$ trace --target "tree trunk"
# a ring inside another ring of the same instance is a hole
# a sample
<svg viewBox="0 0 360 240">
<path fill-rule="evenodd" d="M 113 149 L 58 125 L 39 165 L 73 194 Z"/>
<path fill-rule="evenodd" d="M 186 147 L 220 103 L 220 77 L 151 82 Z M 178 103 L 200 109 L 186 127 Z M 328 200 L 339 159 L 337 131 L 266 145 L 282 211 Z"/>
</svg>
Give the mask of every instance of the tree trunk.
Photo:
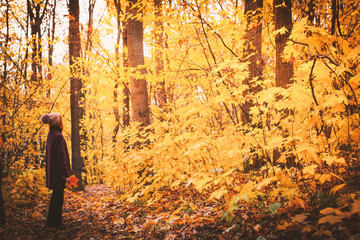
<svg viewBox="0 0 360 240">
<path fill-rule="evenodd" d="M 1 159 L 0 164 L 0 228 L 4 226 L 6 222 L 5 208 L 4 203 L 2 191 L 2 178 L 3 164 Z"/>
<path fill-rule="evenodd" d="M 81 47 L 80 42 L 79 19 L 79 0 L 70 0 L 69 3 L 69 52 L 70 78 L 70 97 L 71 119 L 72 162 L 72 169 L 75 176 L 79 179 L 78 186 L 78 190 L 84 190 L 81 174 L 84 170 L 84 164 L 83 160 L 81 156 L 80 141 L 80 121 L 83 115 L 83 110 L 81 104 L 81 95 L 82 85 L 80 76 L 81 70 L 79 66 L 78 59 L 80 56 Z"/>
<path fill-rule="evenodd" d="M 121 121 L 119 109 L 118 91 L 120 80 L 120 75 L 119 71 L 120 65 L 120 53 L 119 49 L 121 41 L 122 36 L 122 32 L 123 30 L 121 28 L 122 26 L 120 18 L 122 13 L 121 8 L 121 1 L 119 0 L 114 0 L 114 4 L 116 8 L 117 30 L 117 40 L 115 46 L 116 68 L 116 76 L 113 94 L 114 98 L 114 105 L 113 109 L 115 117 L 115 123 L 116 121 L 115 127 L 114 127 L 112 136 L 114 153 L 116 153 L 116 137 L 120 127 L 120 119 Z"/>
<path fill-rule="evenodd" d="M 96 1 L 97 0 L 89 0 L 88 5 L 89 3 L 88 12 L 88 21 L 86 41 L 85 48 L 85 54 L 87 57 L 87 52 L 92 50 L 92 44 L 93 26 L 93 17 L 94 9 Z"/>
<path fill-rule="evenodd" d="M 55 0 L 52 8 L 51 17 L 50 15 L 51 21 L 49 21 L 48 33 L 48 37 L 49 41 L 48 46 L 49 50 L 48 51 L 48 59 L 49 67 L 48 72 L 46 78 L 48 81 L 52 80 L 52 75 L 51 73 L 53 65 L 53 60 L 54 44 L 55 38 L 56 18 L 56 11 L 57 1 Z M 50 88 L 49 88 L 46 93 L 47 97 L 50 97 L 50 92 L 51 94 Z"/>
<path fill-rule="evenodd" d="M 314 1 L 316 0 L 309 0 L 308 5 L 308 17 L 309 23 L 313 24 L 314 23 L 315 15 L 315 3 Z"/>
<path fill-rule="evenodd" d="M 275 26 L 275 31 L 284 27 L 287 29 L 287 32 L 283 34 L 278 34 L 275 36 L 276 58 L 276 65 L 275 69 L 276 75 L 276 87 L 282 87 L 287 88 L 290 83 L 293 76 L 293 62 L 284 62 L 282 59 L 283 52 L 287 41 L 290 35 L 292 28 L 292 12 L 291 10 L 292 4 L 291 0 L 274 0 L 273 5 L 274 16 Z"/>
<path fill-rule="evenodd" d="M 83 58 L 88 60 L 88 61 L 92 60 L 90 58 L 92 50 L 93 23 L 93 19 L 94 9 L 96 2 L 96 0 L 89 0 L 88 3 L 88 19 L 86 37 L 85 50 L 83 53 Z M 83 160 L 83 162 L 87 160 L 88 158 L 88 154 L 87 156 L 88 150 L 88 129 L 84 126 L 83 125 L 80 119 L 80 152 L 84 154 L 82 156 Z M 91 89 L 83 89 L 82 84 L 81 86 L 81 90 L 82 88 L 80 95 L 82 108 L 81 109 L 81 119 L 83 119 L 85 115 L 86 103 L 86 95 L 87 93 L 91 94 Z M 90 73 L 88 68 L 86 67 L 82 68 L 79 65 L 79 69 L 81 68 L 82 71 L 84 76 L 86 76 L 90 79 Z M 93 114 L 90 113 L 90 119 L 94 119 Z"/>
<path fill-rule="evenodd" d="M 27 8 L 28 14 L 30 18 L 31 29 L 31 33 L 32 57 L 32 74 L 31 78 L 32 82 L 37 82 L 41 80 L 42 78 L 42 67 L 41 60 L 42 56 L 41 37 L 42 39 L 41 32 L 41 26 L 46 10 L 48 4 L 48 0 L 44 3 L 43 11 L 41 13 L 41 4 L 35 4 L 33 1 L 27 0 Z M 33 11 L 35 8 L 35 14 Z"/>
<path fill-rule="evenodd" d="M 336 22 L 338 15 L 337 4 L 337 0 L 332 0 L 331 8 L 332 10 L 331 27 L 331 35 L 334 35 L 335 33 L 336 26 Z"/>
<path fill-rule="evenodd" d="M 149 111 L 148 101 L 147 84 L 145 77 L 145 69 L 143 68 L 137 71 L 141 72 L 136 76 L 130 76 L 130 89 L 133 121 L 141 123 L 144 127 L 150 124 Z M 135 69 L 144 65 L 143 40 L 143 24 L 142 20 L 137 18 L 131 17 L 128 21 L 128 37 L 127 41 L 128 47 L 128 61 L 129 67 Z M 142 10 L 138 4 L 138 0 L 129 0 L 129 12 L 131 16 L 136 16 L 139 12 L 142 18 Z"/>
<path fill-rule="evenodd" d="M 123 86 L 123 126 L 125 127 L 129 126 L 130 122 L 130 96 L 129 83 L 124 81 Z M 123 67 L 125 68 L 125 72 L 126 72 L 129 65 L 128 60 L 128 53 L 124 50 L 129 48 L 127 43 L 128 39 L 128 24 L 124 20 L 123 25 L 122 39 L 123 41 Z M 128 8 L 126 11 L 128 12 Z"/>
<path fill-rule="evenodd" d="M 0 154 L 2 155 L 0 161 L 0 228 L 4 226 L 5 226 L 6 221 L 5 206 L 3 198 L 2 188 L 3 168 L 4 154 Z M 6 0 L 6 10 L 5 14 L 6 20 L 6 30 L 5 43 L 5 47 L 8 48 L 9 42 L 9 35 L 10 31 L 9 20 L 9 10 L 10 6 L 9 4 L 9 0 Z M 2 76 L 3 80 L 4 85 L 7 79 L 7 58 L 5 58 L 3 64 L 4 71 Z M 2 147 L 1 146 L 5 140 L 5 135 L 2 131 L 1 135 L 0 144 L 0 148 Z M 5 124 L 5 116 L 4 114 L 3 119 L 2 124 Z M 1 106 L 2 110 L 5 110 L 4 106 Z M 5 97 L 6 93 L 4 93 Z M 6 102 L 5 100 L 4 103 Z"/>
<path fill-rule="evenodd" d="M 38 55 L 37 42 L 37 31 L 38 27 L 37 25 L 36 18 L 34 15 L 31 5 L 30 0 L 28 0 L 28 14 L 30 14 L 31 35 L 31 42 L 32 54 L 31 56 L 32 60 L 31 67 L 32 71 L 31 80 L 33 82 L 37 82 L 37 67 Z M 38 10 L 38 8 L 35 9 Z"/>
<path fill-rule="evenodd" d="M 249 77 L 244 84 L 249 84 L 249 91 L 257 92 L 260 90 L 259 87 L 255 88 L 251 86 L 250 81 L 255 78 L 260 78 L 257 80 L 260 80 L 263 70 L 261 46 L 262 48 L 262 29 L 261 18 L 260 13 L 263 6 L 263 0 L 245 0 L 245 13 L 247 17 L 247 31 L 245 36 L 246 42 L 244 54 L 244 59 L 249 60 Z M 246 102 L 242 107 L 242 121 L 244 125 L 250 122 L 249 111 L 253 104 L 252 102 Z"/>
<path fill-rule="evenodd" d="M 164 60 L 163 56 L 164 42 L 164 27 L 162 19 L 161 21 L 162 13 L 162 0 L 154 0 L 155 14 L 155 45 L 156 49 L 155 51 L 156 71 L 156 75 L 158 80 L 155 94 L 159 107 L 164 111 L 166 110 L 165 107 L 167 101 L 166 94 L 165 81 L 163 77 L 161 76 L 164 69 Z"/>
</svg>

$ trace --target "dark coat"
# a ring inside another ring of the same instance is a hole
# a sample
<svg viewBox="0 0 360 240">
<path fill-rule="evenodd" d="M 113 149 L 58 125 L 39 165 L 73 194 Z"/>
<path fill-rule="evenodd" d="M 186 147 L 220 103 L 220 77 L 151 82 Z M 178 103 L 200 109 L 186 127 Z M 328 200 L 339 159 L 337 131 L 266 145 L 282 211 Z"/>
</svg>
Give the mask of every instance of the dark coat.
<svg viewBox="0 0 360 240">
<path fill-rule="evenodd" d="M 55 189 L 57 190 L 66 188 L 65 187 L 66 178 L 71 177 L 71 170 L 69 156 L 66 142 L 62 134 L 61 128 L 55 126 L 51 126 L 47 137 L 46 154 L 46 186 L 51 189 Z"/>
</svg>

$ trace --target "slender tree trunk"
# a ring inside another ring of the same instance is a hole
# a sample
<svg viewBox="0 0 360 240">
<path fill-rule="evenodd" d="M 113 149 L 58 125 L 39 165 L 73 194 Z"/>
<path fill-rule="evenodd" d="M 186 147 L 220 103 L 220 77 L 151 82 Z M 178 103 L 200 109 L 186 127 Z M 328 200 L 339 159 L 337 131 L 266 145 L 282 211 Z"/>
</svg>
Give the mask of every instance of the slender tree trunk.
<svg viewBox="0 0 360 240">
<path fill-rule="evenodd" d="M 155 14 L 155 45 L 156 49 L 155 52 L 156 70 L 156 74 L 158 81 L 155 95 L 159 106 L 164 112 L 167 100 L 166 95 L 165 81 L 163 77 L 162 76 L 162 72 L 164 69 L 164 59 L 163 55 L 164 43 L 164 27 L 162 19 L 161 20 L 162 14 L 162 0 L 154 0 Z"/>
<path fill-rule="evenodd" d="M 314 1 L 316 0 L 309 0 L 308 5 L 308 11 L 307 11 L 309 23 L 313 23 L 312 24 L 314 23 L 315 15 L 315 3 Z"/>
<path fill-rule="evenodd" d="M 275 30 L 281 29 L 281 28 L 285 27 L 287 31 L 285 34 L 278 34 L 275 36 L 276 58 L 276 65 L 275 69 L 276 75 L 276 87 L 282 87 L 287 88 L 290 83 L 293 76 L 293 62 L 284 62 L 282 59 L 283 52 L 291 32 L 293 24 L 292 23 L 292 9 L 291 11 L 292 4 L 292 0 L 274 0 L 273 4 L 275 25 Z"/>
<path fill-rule="evenodd" d="M 119 71 L 120 65 L 120 53 L 119 49 L 121 40 L 122 31 L 121 27 L 122 27 L 120 18 L 121 14 L 121 4 L 120 0 L 114 0 L 114 4 L 116 8 L 117 28 L 117 40 L 115 46 L 116 68 L 116 76 L 113 94 L 114 98 L 114 104 L 113 108 L 115 119 L 115 127 L 114 127 L 112 136 L 114 153 L 116 153 L 116 137 L 120 127 L 120 115 L 119 110 L 118 91 L 120 79 L 120 75 Z"/>
<path fill-rule="evenodd" d="M 92 43 L 93 27 L 93 17 L 94 9 L 96 1 L 97 0 L 89 0 L 88 5 L 89 3 L 88 12 L 88 18 L 87 35 L 85 47 L 85 55 L 87 58 L 87 52 L 91 51 L 92 47 Z"/>
<path fill-rule="evenodd" d="M 28 0 L 28 9 L 30 16 L 31 32 L 32 52 L 32 62 L 31 66 L 32 72 L 31 78 L 32 82 L 37 82 L 38 78 L 37 80 L 38 73 L 37 72 L 38 67 L 37 66 L 38 56 L 37 34 L 38 28 L 36 20 L 37 16 L 37 13 L 34 17 L 34 14 L 31 5 L 30 0 Z M 36 7 L 36 11 L 38 11 L 38 7 Z"/>
<path fill-rule="evenodd" d="M 6 23 L 6 27 L 5 44 L 5 45 L 6 50 L 9 46 L 9 35 L 10 31 L 9 20 L 9 10 L 10 6 L 9 4 L 9 0 L 6 0 L 6 10 L 5 14 L 6 20 L 5 18 Z M 4 58 L 3 67 L 3 72 L 2 76 L 4 87 L 7 77 L 7 57 Z"/>
<path fill-rule="evenodd" d="M 145 77 L 145 69 L 143 68 L 139 70 L 142 76 L 137 77 L 131 76 L 130 79 L 130 89 L 133 121 L 141 123 L 144 127 L 150 124 L 149 111 L 148 100 L 147 83 Z M 136 68 L 144 66 L 143 39 L 143 22 L 137 18 L 131 17 L 128 21 L 128 37 L 127 41 L 128 47 L 128 62 L 130 68 Z M 129 0 L 129 12 L 131 16 L 136 16 L 140 13 L 141 18 L 142 16 L 142 11 L 138 3 L 139 0 Z"/>
<path fill-rule="evenodd" d="M 2 161 L 4 160 L 1 160 L 0 163 L 0 227 L 3 227 L 5 225 L 6 221 L 5 209 L 2 191 L 2 179 L 3 163 Z"/>
<path fill-rule="evenodd" d="M 88 3 L 88 17 L 87 30 L 86 37 L 85 50 L 83 53 L 83 58 L 88 60 L 89 61 L 90 61 L 92 49 L 93 24 L 93 19 L 94 9 L 96 2 L 96 0 L 89 0 Z M 88 129 L 82 124 L 80 119 L 80 152 L 83 153 L 83 160 L 81 161 L 86 161 L 88 158 L 87 151 L 88 153 Z M 91 94 L 91 89 L 84 89 L 82 86 L 82 82 L 81 85 L 81 90 L 82 88 L 80 95 L 82 108 L 81 109 L 81 119 L 83 119 L 85 115 L 86 103 L 86 95 L 87 93 Z M 80 67 L 82 71 L 84 76 L 86 76 L 90 78 L 90 73 L 87 67 L 82 68 L 79 66 Z M 89 119 L 93 119 L 94 118 L 93 113 L 90 113 Z"/>
<path fill-rule="evenodd" d="M 332 4 L 331 7 L 332 11 L 331 26 L 331 35 L 334 35 L 335 33 L 336 26 L 336 22 L 338 15 L 338 13 L 337 0 L 332 0 Z"/>
<path fill-rule="evenodd" d="M 42 78 L 42 67 L 41 60 L 42 56 L 41 37 L 42 39 L 41 32 L 41 26 L 46 10 L 48 4 L 48 0 L 43 4 L 43 10 L 41 13 L 41 4 L 35 4 L 33 1 L 27 0 L 27 8 L 28 14 L 30 18 L 31 29 L 32 61 L 32 74 L 31 78 L 32 82 L 37 82 L 41 80 Z M 33 12 L 35 9 L 35 13 Z"/>
<path fill-rule="evenodd" d="M 125 127 L 129 126 L 130 122 L 130 93 L 129 84 L 126 80 L 123 84 L 123 126 Z M 123 24 L 122 40 L 123 42 L 123 67 L 125 68 L 125 72 L 126 72 L 129 65 L 128 62 L 128 52 L 126 51 L 128 48 L 128 43 L 127 45 L 128 37 L 128 23 L 124 21 Z M 130 10 L 126 9 L 127 13 Z"/>
<path fill-rule="evenodd" d="M 48 37 L 49 41 L 48 46 L 49 50 L 48 51 L 48 59 L 49 67 L 48 72 L 46 78 L 49 81 L 51 81 L 53 77 L 51 72 L 52 70 L 53 65 L 53 61 L 54 43 L 55 39 L 56 19 L 56 11 L 57 1 L 55 0 L 52 8 L 51 16 L 51 21 L 49 21 L 48 33 Z M 47 97 L 50 97 L 51 91 L 51 89 L 49 88 L 46 93 Z"/>
<path fill-rule="evenodd" d="M 247 31 L 245 36 L 246 42 L 244 54 L 244 59 L 249 60 L 249 77 L 244 84 L 249 84 L 249 91 L 257 92 L 260 90 L 259 87 L 255 88 L 250 84 L 250 81 L 255 78 L 261 79 L 263 69 L 262 60 L 262 54 L 261 50 L 262 44 L 262 31 L 261 16 L 260 16 L 263 5 L 263 0 L 245 0 L 245 13 L 247 17 Z M 251 107 L 253 106 L 253 103 L 248 101 L 242 107 L 243 112 L 242 117 L 242 121 L 244 125 L 250 122 L 249 112 Z"/>
<path fill-rule="evenodd" d="M 4 154 L 0 154 L 2 155 L 0 161 L 0 227 L 1 227 L 5 226 L 6 220 L 5 207 L 2 190 L 3 168 Z M 5 47 L 8 48 L 9 42 L 9 32 L 10 34 L 9 27 L 9 10 L 10 6 L 9 4 L 9 0 L 6 0 L 6 10 L 5 14 L 6 20 L 6 30 L 5 43 Z M 5 86 L 5 84 L 7 77 L 7 58 L 5 58 L 3 65 L 4 71 L 2 77 L 2 82 Z M 0 144 L 0 148 L 1 150 L 1 146 L 5 141 L 5 135 L 2 131 L 1 135 Z M 5 124 L 5 114 L 2 118 L 2 124 Z M 2 108 L 5 106 L 1 106 L 2 110 L 6 110 Z M 3 92 L 4 96 L 7 94 Z M 1 83 L 0 88 L 2 85 Z M 1 87 L 0 90 L 2 90 Z M 4 103 L 6 102 L 5 100 Z"/>
<path fill-rule="evenodd" d="M 292 4 L 291 0 L 274 0 L 273 5 L 274 16 L 275 26 L 275 30 L 281 29 L 281 28 L 285 27 L 287 31 L 283 34 L 277 34 L 275 37 L 276 59 L 275 74 L 276 72 L 276 87 L 287 88 L 290 83 L 293 76 L 293 66 L 292 62 L 283 62 L 282 57 L 286 43 L 290 35 L 292 28 L 292 14 L 291 10 Z M 273 163 L 274 165 L 281 155 L 281 149 L 277 148 L 273 148 Z"/>
<path fill-rule="evenodd" d="M 78 186 L 79 186 L 77 190 L 84 190 L 81 174 L 84 170 L 84 164 L 83 160 L 81 156 L 80 141 L 80 121 L 83 115 L 83 110 L 81 106 L 81 97 L 82 85 L 80 75 L 81 71 L 78 60 L 80 57 L 81 48 L 80 41 L 79 18 L 79 0 L 70 0 L 69 3 L 69 52 L 70 78 L 70 96 L 71 118 L 71 124 L 72 158 L 72 169 L 75 176 L 79 179 Z"/>
</svg>

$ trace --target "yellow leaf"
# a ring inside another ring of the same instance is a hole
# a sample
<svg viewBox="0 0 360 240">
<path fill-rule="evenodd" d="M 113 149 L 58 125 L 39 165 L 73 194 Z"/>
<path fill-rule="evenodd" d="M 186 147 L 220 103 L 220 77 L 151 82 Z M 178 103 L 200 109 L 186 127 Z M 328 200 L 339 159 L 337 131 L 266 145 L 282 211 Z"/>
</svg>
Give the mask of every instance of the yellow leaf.
<svg viewBox="0 0 360 240">
<path fill-rule="evenodd" d="M 313 161 L 314 159 L 316 163 L 321 164 L 322 162 L 321 158 L 320 158 L 313 148 L 307 148 L 306 150 L 309 156 L 310 155 L 313 159 Z"/>
<path fill-rule="evenodd" d="M 326 223 L 334 224 L 338 222 L 341 222 L 342 221 L 342 217 L 341 217 L 337 215 L 336 216 L 334 215 L 329 215 L 325 216 L 319 219 L 319 224 Z"/>
<path fill-rule="evenodd" d="M 293 217 L 293 222 L 297 222 L 300 223 L 304 221 L 307 217 L 307 216 L 304 212 L 303 214 L 299 214 L 295 215 L 294 219 Z"/>
<path fill-rule="evenodd" d="M 284 34 L 289 31 L 284 27 L 282 28 L 281 28 L 273 32 L 274 34 L 275 35 L 279 35 L 277 34 L 282 35 Z"/>
<path fill-rule="evenodd" d="M 205 188 L 207 183 L 211 180 L 208 176 L 206 179 L 198 180 L 199 181 L 194 181 L 193 184 L 194 184 L 196 189 L 200 192 Z"/>
<path fill-rule="evenodd" d="M 36 5 L 40 4 L 42 0 L 34 0 L 34 2 Z"/>
<path fill-rule="evenodd" d="M 323 158 L 323 162 L 324 161 L 329 165 L 333 165 L 331 164 L 338 163 L 343 165 L 347 164 L 346 163 L 344 158 L 339 158 L 332 156 L 327 156 Z"/>
<path fill-rule="evenodd" d="M 267 178 L 262 181 L 261 183 L 257 184 L 256 188 L 259 190 L 263 187 L 269 185 L 271 182 L 276 180 L 276 177 L 270 177 L 272 178 Z"/>
<path fill-rule="evenodd" d="M 319 179 L 319 180 L 322 184 L 328 181 L 331 181 L 331 175 L 329 174 L 323 174 Z"/>
<path fill-rule="evenodd" d="M 69 17 L 69 20 L 74 21 L 75 19 L 72 15 L 68 14 L 67 16 Z"/>
<path fill-rule="evenodd" d="M 338 209 L 334 209 L 336 208 L 327 207 L 329 208 L 326 208 L 320 211 L 320 213 L 324 215 L 335 214 L 339 215 L 343 213 Z"/>
<path fill-rule="evenodd" d="M 308 166 L 304 167 L 303 172 L 305 174 L 307 174 L 314 175 L 315 171 L 315 167 L 316 168 L 319 166 L 317 165 L 310 165 L 312 166 Z"/>
<path fill-rule="evenodd" d="M 346 183 L 342 184 L 341 184 L 334 187 L 330 190 L 330 193 L 334 194 L 344 187 L 346 184 Z"/>
<path fill-rule="evenodd" d="M 243 186 L 240 193 L 241 198 L 245 200 L 249 200 L 250 198 L 253 194 L 252 195 L 252 191 L 255 187 L 255 184 L 253 182 L 249 182 L 244 185 Z"/>
<path fill-rule="evenodd" d="M 284 224 L 278 224 L 277 227 L 278 230 L 286 230 L 289 226 L 290 224 L 289 223 L 285 221 Z"/>
<path fill-rule="evenodd" d="M 294 206 L 298 206 L 304 209 L 306 209 L 306 205 L 305 201 L 300 198 L 296 196 L 292 202 L 292 203 Z"/>
<path fill-rule="evenodd" d="M 354 214 L 359 213 L 360 211 L 360 200 L 358 200 L 354 202 L 351 207 L 351 213 Z"/>
<path fill-rule="evenodd" d="M 225 187 L 224 187 L 220 188 L 221 189 L 215 191 L 211 194 L 210 199 L 214 198 L 215 197 L 216 199 L 220 199 L 222 196 L 228 192 Z"/>
</svg>

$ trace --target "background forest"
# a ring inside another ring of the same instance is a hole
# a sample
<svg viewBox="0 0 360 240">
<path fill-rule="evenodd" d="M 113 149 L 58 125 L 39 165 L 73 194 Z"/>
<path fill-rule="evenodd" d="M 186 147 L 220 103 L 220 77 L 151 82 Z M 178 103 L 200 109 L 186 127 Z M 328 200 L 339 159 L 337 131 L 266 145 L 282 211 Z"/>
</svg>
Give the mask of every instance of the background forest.
<svg viewBox="0 0 360 240">
<path fill-rule="evenodd" d="M 47 127 L 41 125 L 39 118 L 43 113 L 58 112 L 64 116 L 64 133 L 71 151 L 73 173 L 79 178 L 79 191 L 92 184 L 104 184 L 112 188 L 117 201 L 138 207 L 146 207 L 157 214 L 144 220 L 143 231 L 154 234 L 168 228 L 203 221 L 222 222 L 227 235 L 247 231 L 247 238 L 257 238 L 275 231 L 299 231 L 306 236 L 344 238 L 359 236 L 358 225 L 360 208 L 359 170 L 360 118 L 360 67 L 360 2 L 356 0 L 126 0 L 70 0 L 3 0 L 0 4 L 0 126 L 0 167 L 1 171 L 0 226 L 5 224 L 5 208 L 10 205 L 25 206 L 46 197 L 44 162 Z M 208 213 L 199 218 L 201 211 Z"/>
</svg>

